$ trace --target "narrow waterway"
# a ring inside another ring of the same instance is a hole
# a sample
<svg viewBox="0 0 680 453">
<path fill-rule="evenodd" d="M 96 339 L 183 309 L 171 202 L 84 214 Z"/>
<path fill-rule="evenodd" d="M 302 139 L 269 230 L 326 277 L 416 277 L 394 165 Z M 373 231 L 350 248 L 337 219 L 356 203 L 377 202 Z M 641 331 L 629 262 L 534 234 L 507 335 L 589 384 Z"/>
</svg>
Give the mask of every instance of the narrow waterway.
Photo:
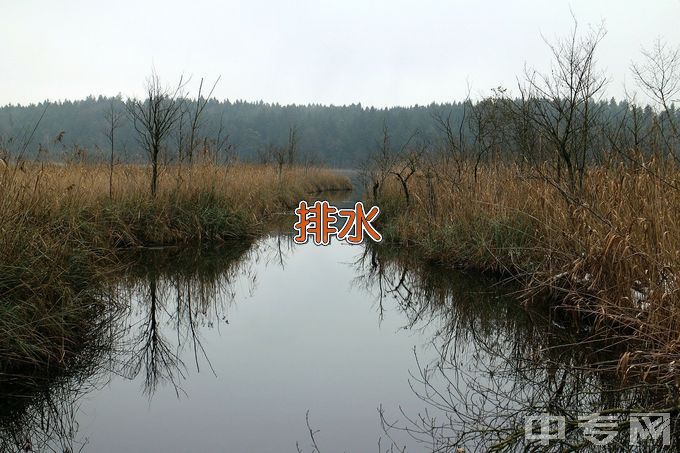
<svg viewBox="0 0 680 453">
<path fill-rule="evenodd" d="M 24 437 L 34 451 L 254 452 L 319 451 L 458 451 L 482 451 L 523 429 L 525 416 L 557 411 L 574 417 L 610 407 L 637 407 L 655 398 L 654 392 L 622 389 L 615 379 L 594 373 L 588 368 L 602 353 L 593 347 L 569 345 L 565 327 L 539 313 L 525 310 L 517 302 L 514 288 L 482 276 L 432 268 L 400 252 L 383 247 L 352 246 L 337 241 L 326 247 L 293 244 L 289 235 L 271 235 L 252 244 L 232 244 L 213 250 L 156 250 L 130 260 L 135 263 L 115 283 L 111 296 L 113 309 L 102 321 L 102 336 L 66 377 L 50 381 L 37 392 L 18 399 L 20 407 L 1 420 L 0 433 L 5 445 L 21 443 Z M 16 395 L 4 395 L 5 401 L 17 401 Z M 522 436 L 513 445 L 523 449 Z"/>
</svg>

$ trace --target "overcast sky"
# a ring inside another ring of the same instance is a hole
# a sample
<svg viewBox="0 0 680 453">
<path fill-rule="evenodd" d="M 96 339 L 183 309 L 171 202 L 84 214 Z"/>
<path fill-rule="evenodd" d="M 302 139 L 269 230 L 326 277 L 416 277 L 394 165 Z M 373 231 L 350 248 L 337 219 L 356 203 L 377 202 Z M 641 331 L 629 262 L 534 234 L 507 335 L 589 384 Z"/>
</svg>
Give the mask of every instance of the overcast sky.
<svg viewBox="0 0 680 453">
<path fill-rule="evenodd" d="M 643 46 L 649 46 L 659 36 L 675 46 L 680 45 L 680 0 L 631 1 L 613 0 L 530 1 L 490 0 L 481 1 L 407 0 L 213 1 L 209 0 L 165 1 L 76 1 L 0 0 L 0 104 L 37 102 L 46 99 L 80 99 L 90 94 L 137 95 L 153 65 L 168 83 L 184 73 L 196 82 L 203 76 L 212 79 L 222 77 L 215 94 L 218 98 L 257 100 L 284 103 L 362 104 L 379 106 L 420 104 L 464 98 L 468 80 L 475 94 L 486 93 L 494 86 L 512 87 L 525 64 L 542 68 L 548 64 L 548 52 L 540 35 L 550 38 L 563 35 L 571 26 L 570 8 L 584 27 L 604 22 L 608 33 L 601 46 L 598 61 L 612 79 L 607 92 L 620 98 L 624 83 L 633 84 L 628 68 Z"/>
</svg>

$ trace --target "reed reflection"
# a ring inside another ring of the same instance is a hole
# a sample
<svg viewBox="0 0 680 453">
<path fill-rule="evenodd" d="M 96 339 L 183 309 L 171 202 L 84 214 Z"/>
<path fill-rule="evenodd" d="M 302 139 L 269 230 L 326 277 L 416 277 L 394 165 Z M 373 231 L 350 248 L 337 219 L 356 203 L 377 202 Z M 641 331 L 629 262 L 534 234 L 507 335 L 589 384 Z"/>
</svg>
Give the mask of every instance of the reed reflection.
<svg viewBox="0 0 680 453">
<path fill-rule="evenodd" d="M 106 300 L 93 300 L 87 308 L 78 312 L 78 322 L 62 332 L 61 355 L 60 360 L 40 366 L 17 363 L 10 357 L 0 356 L 0 446 L 0 451 L 39 451 L 70 452 L 81 451 L 86 444 L 86 440 L 80 435 L 77 418 L 81 397 L 107 383 L 110 377 L 109 366 L 117 353 L 113 347 L 119 339 L 120 332 L 113 329 L 113 321 L 123 310 L 113 299 Z"/>
<path fill-rule="evenodd" d="M 100 300 L 94 301 L 87 317 L 80 320 L 80 329 L 65 341 L 63 362 L 40 369 L 23 369 L 0 359 L 3 371 L 0 375 L 0 451 L 80 451 L 87 445 L 86 439 L 79 432 L 78 417 L 81 397 L 107 385 L 114 375 L 142 382 L 143 391 L 150 399 L 159 388 L 168 385 L 174 389 L 178 397 L 183 396 L 182 383 L 193 372 L 214 372 L 202 341 L 206 329 L 219 329 L 228 324 L 230 308 L 236 303 L 237 289 L 252 292 L 257 282 L 255 267 L 263 261 L 282 267 L 291 248 L 291 242 L 284 238 L 253 243 L 232 243 L 208 251 L 199 249 L 177 249 L 147 250 L 122 256 L 123 270 L 110 281 Z"/>
<path fill-rule="evenodd" d="M 129 313 L 123 318 L 126 341 L 120 347 L 126 360 L 120 365 L 120 373 L 128 379 L 134 379 L 143 374 L 143 392 L 151 398 L 160 385 L 171 385 L 178 394 L 182 393 L 182 383 L 191 371 L 200 372 L 206 369 L 214 373 L 211 362 L 203 343 L 202 333 L 207 329 L 220 329 L 229 324 L 229 311 L 236 302 L 237 285 L 246 282 L 247 288 L 238 288 L 252 293 L 257 281 L 255 266 L 264 259 L 283 266 L 285 257 L 285 245 L 280 243 L 274 248 L 270 240 L 254 244 L 232 244 L 228 247 L 210 251 L 196 250 L 180 252 L 168 251 L 148 254 L 121 280 L 121 287 L 128 301 Z"/>
<path fill-rule="evenodd" d="M 519 304 L 513 287 L 478 275 L 440 269 L 425 264 L 419 259 L 383 246 L 369 247 L 356 264 L 360 283 L 375 294 L 379 313 L 383 313 L 387 299 L 393 299 L 405 318 L 405 328 L 433 330 L 431 345 L 437 352 L 434 360 L 426 360 L 417 351 L 410 385 L 414 393 L 424 402 L 427 409 L 416 414 L 385 407 L 380 407 L 380 415 L 388 446 L 383 445 L 384 451 L 404 451 L 405 445 L 396 440 L 405 433 L 430 451 L 585 451 L 659 451 L 662 438 L 633 447 L 629 442 L 629 416 L 641 412 L 668 412 L 672 414 L 672 448 L 677 447 L 679 435 L 677 419 L 677 387 L 650 383 L 622 382 L 610 367 L 617 345 L 593 341 L 585 329 L 575 330 L 564 324 L 564 315 L 546 309 L 526 310 Z M 525 440 L 525 419 L 544 412 L 566 418 L 566 438 L 544 447 L 538 440 Z M 596 446 L 583 434 L 578 417 L 598 413 L 614 417 L 616 436 L 607 446 Z"/>
</svg>

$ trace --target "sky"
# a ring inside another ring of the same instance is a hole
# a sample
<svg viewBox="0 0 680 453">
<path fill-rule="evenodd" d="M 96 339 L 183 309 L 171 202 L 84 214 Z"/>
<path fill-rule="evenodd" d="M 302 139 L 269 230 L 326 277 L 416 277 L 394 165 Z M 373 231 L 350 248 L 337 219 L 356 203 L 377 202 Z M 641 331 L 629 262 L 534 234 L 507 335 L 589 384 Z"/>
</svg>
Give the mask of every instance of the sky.
<svg viewBox="0 0 680 453">
<path fill-rule="evenodd" d="M 629 65 L 659 37 L 674 46 L 680 46 L 680 0 L 573 0 L 569 1 L 451 0 L 309 0 L 188 1 L 0 0 L 0 105 L 83 98 L 91 94 L 139 96 L 152 67 L 168 85 L 183 75 L 192 80 L 186 89 L 195 92 L 201 78 L 211 81 L 221 77 L 213 96 L 222 99 L 291 103 L 352 104 L 383 106 L 425 104 L 465 99 L 469 86 L 473 97 L 482 96 L 498 85 L 512 89 L 526 66 L 547 69 L 550 59 L 544 38 L 550 40 L 565 35 L 573 25 L 572 11 L 582 29 L 603 23 L 608 32 L 599 49 L 598 66 L 610 77 L 606 95 L 621 98 L 634 84 Z"/>
</svg>

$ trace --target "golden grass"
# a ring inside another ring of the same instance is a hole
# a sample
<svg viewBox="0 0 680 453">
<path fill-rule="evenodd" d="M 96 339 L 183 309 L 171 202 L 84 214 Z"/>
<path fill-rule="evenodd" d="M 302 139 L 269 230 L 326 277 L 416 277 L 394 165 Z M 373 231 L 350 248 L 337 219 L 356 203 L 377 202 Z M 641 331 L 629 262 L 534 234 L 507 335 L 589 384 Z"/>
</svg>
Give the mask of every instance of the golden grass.
<svg viewBox="0 0 680 453">
<path fill-rule="evenodd" d="M 322 190 L 347 189 L 351 187 L 349 180 L 328 170 L 313 168 L 285 168 L 280 172 L 275 167 L 241 164 L 229 166 L 202 165 L 189 168 L 163 167 L 157 197 L 150 197 L 148 168 L 136 165 L 119 165 L 115 167 L 109 196 L 109 172 L 107 166 L 42 164 L 0 167 L 0 324 L 0 375 L 23 373 L 27 367 L 62 365 L 71 352 L 93 335 L 105 296 L 106 274 L 118 269 L 115 250 L 137 246 L 176 244 L 186 242 L 205 244 L 232 239 L 249 240 L 264 230 L 263 225 L 272 214 L 292 208 L 300 199 Z"/>
<path fill-rule="evenodd" d="M 501 272 L 520 278 L 525 284 L 527 301 L 549 297 L 576 313 L 578 320 L 592 322 L 600 334 L 622 336 L 631 346 L 631 350 L 621 356 L 618 367 L 625 374 L 636 371 L 668 378 L 675 375 L 680 358 L 680 296 L 677 279 L 680 266 L 680 171 L 676 166 L 651 163 L 644 169 L 633 172 L 622 165 L 611 168 L 590 168 L 584 190 L 573 195 L 561 190 L 554 180 L 538 176 L 547 174 L 547 169 L 524 169 L 508 164 L 489 165 L 482 168 L 476 183 L 470 175 L 453 184 L 448 177 L 454 170 L 441 166 L 435 170 L 438 177 L 429 182 L 421 173 L 410 185 L 412 202 L 407 208 L 402 190 L 396 181 L 391 181 L 382 194 L 383 232 L 387 239 L 416 248 L 428 258 L 439 262 Z"/>
<path fill-rule="evenodd" d="M 281 195 L 289 196 L 326 190 L 351 189 L 348 179 L 324 168 L 283 167 L 280 179 L 278 169 L 273 166 L 240 163 L 230 166 L 208 165 L 195 165 L 191 167 L 166 166 L 161 168 L 158 192 L 160 197 L 172 195 L 181 192 L 215 191 L 227 197 L 239 206 L 254 203 L 256 209 L 271 208 L 270 204 L 281 199 Z M 27 199 L 47 199 L 52 203 L 78 202 L 87 204 L 100 201 L 109 197 L 109 168 L 105 165 L 77 164 L 27 164 L 17 168 L 9 167 L 0 170 L 1 202 L 21 202 Z M 146 165 L 120 164 L 114 167 L 112 182 L 112 193 L 114 201 L 129 197 L 149 197 L 149 169 Z M 7 196 L 11 193 L 20 197 Z"/>
<path fill-rule="evenodd" d="M 280 175 L 276 167 L 242 164 L 230 166 L 203 165 L 191 167 L 164 167 L 161 173 L 158 193 L 155 198 L 150 197 L 148 168 L 137 165 L 119 165 L 115 167 L 109 196 L 109 171 L 107 166 L 81 165 L 34 165 L 6 170 L 0 174 L 0 209 L 4 214 L 0 222 L 0 228 L 8 231 L 11 225 L 29 225 L 33 228 L 47 227 L 53 231 L 86 233 L 97 230 L 96 245 L 107 246 L 99 239 L 108 239 L 111 246 L 166 243 L 202 239 L 223 239 L 231 237 L 252 236 L 261 229 L 263 223 L 272 213 L 290 208 L 302 197 L 323 190 L 349 189 L 351 185 L 346 178 L 320 168 L 284 168 Z"/>
</svg>

